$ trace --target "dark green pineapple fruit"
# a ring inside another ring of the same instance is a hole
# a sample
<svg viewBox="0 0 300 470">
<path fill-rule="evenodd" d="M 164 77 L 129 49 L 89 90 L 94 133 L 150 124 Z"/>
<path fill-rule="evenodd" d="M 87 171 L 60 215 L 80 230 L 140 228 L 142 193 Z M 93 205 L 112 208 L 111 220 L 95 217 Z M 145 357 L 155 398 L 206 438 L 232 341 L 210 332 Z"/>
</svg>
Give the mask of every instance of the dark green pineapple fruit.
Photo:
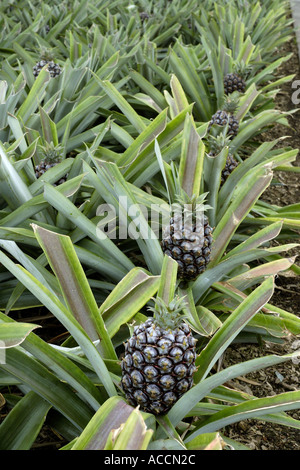
<svg viewBox="0 0 300 470">
<path fill-rule="evenodd" d="M 225 166 L 222 172 L 221 177 L 221 185 L 223 185 L 227 179 L 234 170 L 238 165 L 238 163 L 232 154 L 228 154 L 228 155 Z"/>
<path fill-rule="evenodd" d="M 62 149 L 60 145 L 54 145 L 52 141 L 51 143 L 46 142 L 44 146 L 40 146 L 40 150 L 42 155 L 42 159 L 40 163 L 35 166 L 35 174 L 36 178 L 41 177 L 45 172 L 59 163 L 62 159 Z M 64 183 L 66 180 L 68 175 L 66 175 L 53 185 L 55 186 Z"/>
<path fill-rule="evenodd" d="M 225 75 L 223 80 L 224 88 L 224 93 L 227 95 L 237 92 L 241 94 L 245 93 L 247 87 L 246 80 L 251 71 L 251 66 L 247 65 L 242 61 L 236 61 L 233 65 L 233 70 Z"/>
<path fill-rule="evenodd" d="M 48 70 L 50 74 L 51 77 L 54 78 L 58 76 L 62 73 L 62 69 L 61 68 L 58 64 L 54 62 L 54 57 L 53 52 L 47 49 L 43 48 L 41 48 L 40 55 L 40 59 L 33 67 L 33 74 L 36 79 L 40 72 L 47 64 L 48 66 Z"/>
<path fill-rule="evenodd" d="M 139 15 L 142 22 L 143 22 L 149 19 L 150 17 L 150 16 L 147 12 L 143 11 L 139 13 Z"/>
<path fill-rule="evenodd" d="M 236 91 L 240 93 L 244 93 L 246 89 L 246 83 L 245 81 L 239 74 L 235 73 L 229 73 L 225 75 L 224 80 L 224 92 L 227 96 L 228 95 Z"/>
<path fill-rule="evenodd" d="M 208 217 L 203 213 L 209 206 L 204 205 L 205 194 L 198 197 L 194 196 L 190 198 L 183 190 L 177 199 L 179 203 L 173 204 L 172 211 L 169 225 L 166 226 L 163 231 L 161 244 L 163 253 L 177 261 L 178 265 L 178 279 L 187 282 L 194 280 L 200 274 L 205 270 L 210 260 L 211 249 L 213 240 L 212 235 L 213 230 L 209 223 Z"/>
<path fill-rule="evenodd" d="M 193 386 L 193 375 L 196 370 L 195 364 L 196 354 L 196 342 L 187 323 L 185 323 L 182 315 L 183 299 L 176 298 L 168 305 L 160 298 L 155 299 L 155 308 L 150 308 L 153 312 L 153 317 L 149 318 L 143 323 L 134 327 L 132 335 L 125 345 L 125 354 L 121 362 L 122 374 L 121 384 L 128 402 L 134 406 L 139 405 L 141 410 L 157 415 L 164 414 L 175 404 L 177 400 Z"/>
<path fill-rule="evenodd" d="M 221 109 L 217 110 L 217 111 L 212 117 L 208 127 L 208 132 L 212 131 L 211 130 L 212 126 L 216 125 L 227 129 L 227 134 L 231 139 L 235 137 L 238 133 L 239 127 L 239 122 L 235 115 L 238 108 L 239 100 L 239 93 L 234 93 L 229 96 L 224 98 L 224 103 Z"/>
</svg>

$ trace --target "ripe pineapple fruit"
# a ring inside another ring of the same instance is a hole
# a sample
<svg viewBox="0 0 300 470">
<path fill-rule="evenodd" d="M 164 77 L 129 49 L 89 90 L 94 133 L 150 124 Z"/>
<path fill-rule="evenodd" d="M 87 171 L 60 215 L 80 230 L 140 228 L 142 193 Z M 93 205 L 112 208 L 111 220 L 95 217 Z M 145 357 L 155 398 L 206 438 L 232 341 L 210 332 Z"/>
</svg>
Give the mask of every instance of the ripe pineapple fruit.
<svg viewBox="0 0 300 470">
<path fill-rule="evenodd" d="M 59 145 L 55 146 L 52 141 L 51 143 L 46 142 L 46 145 L 40 146 L 40 150 L 43 157 L 40 163 L 34 167 L 36 179 L 40 177 L 49 169 L 55 166 L 61 161 L 62 157 L 61 146 Z M 67 175 L 55 183 L 54 186 L 64 183 L 67 179 Z"/>
<path fill-rule="evenodd" d="M 218 110 L 212 117 L 208 127 L 208 131 L 209 133 L 213 125 L 217 125 L 223 127 L 227 127 L 227 135 L 231 137 L 231 139 L 235 137 L 238 133 L 239 127 L 239 120 L 235 117 L 235 113 L 238 107 L 238 97 L 239 93 L 234 93 L 229 96 L 225 98 L 224 101 L 223 109 Z"/>
<path fill-rule="evenodd" d="M 133 334 L 125 345 L 125 355 L 121 362 L 122 374 L 121 384 L 127 399 L 134 406 L 140 405 L 141 410 L 157 415 L 167 413 L 177 400 L 193 386 L 193 375 L 196 370 L 195 364 L 196 354 L 196 340 L 192 335 L 190 328 L 183 320 L 182 312 L 183 299 L 176 298 L 168 305 L 159 298 L 155 299 L 155 308 L 150 308 L 154 313 L 153 318 L 149 318 L 142 324 L 134 327 Z"/>
<path fill-rule="evenodd" d="M 58 76 L 62 73 L 62 70 L 60 66 L 56 63 L 54 61 L 53 53 L 50 51 L 44 48 L 42 48 L 40 52 L 40 60 L 33 67 L 33 75 L 34 75 L 36 79 L 43 67 L 45 67 L 48 63 L 48 70 L 50 74 L 51 77 L 54 78 Z"/>
<path fill-rule="evenodd" d="M 212 234 L 213 229 L 210 227 L 208 219 L 204 212 L 207 207 L 203 204 L 206 194 L 196 197 L 189 198 L 185 192 L 181 190 L 181 194 L 178 198 L 179 204 L 173 204 L 174 213 L 170 220 L 170 224 L 164 228 L 161 244 L 164 253 L 178 262 L 178 278 L 187 282 L 196 279 L 197 276 L 205 270 L 210 260 L 211 247 L 213 239 Z"/>
</svg>

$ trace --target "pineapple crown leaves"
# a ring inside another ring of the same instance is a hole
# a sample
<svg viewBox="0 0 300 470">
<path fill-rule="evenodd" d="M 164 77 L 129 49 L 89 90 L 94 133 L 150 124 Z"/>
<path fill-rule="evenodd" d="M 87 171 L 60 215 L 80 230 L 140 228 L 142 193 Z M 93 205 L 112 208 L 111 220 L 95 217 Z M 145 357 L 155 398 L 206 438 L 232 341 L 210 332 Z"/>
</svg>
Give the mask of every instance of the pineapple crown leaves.
<svg viewBox="0 0 300 470">
<path fill-rule="evenodd" d="M 55 146 L 53 142 L 46 142 L 41 145 L 38 146 L 39 149 L 41 154 L 44 161 L 50 163 L 59 162 L 62 160 L 63 152 L 62 146 L 60 144 L 56 145 Z"/>
<path fill-rule="evenodd" d="M 175 192 L 174 199 L 176 201 L 171 204 L 171 209 L 174 211 L 182 211 L 183 206 L 189 206 L 191 211 L 200 210 L 203 212 L 211 207 L 203 203 L 205 202 L 208 192 L 198 195 L 194 194 L 191 196 L 187 194 L 187 193 L 181 185 L 178 171 L 173 165 L 172 170 L 174 185 Z"/>
<path fill-rule="evenodd" d="M 173 330 L 180 326 L 186 316 L 181 313 L 185 305 L 185 296 L 180 298 L 177 294 L 172 301 L 168 305 L 161 297 L 152 298 L 155 304 L 154 307 L 148 307 L 148 311 L 149 310 L 153 312 L 154 321 L 156 325 L 162 328 L 167 330 L 171 329 Z"/>
<path fill-rule="evenodd" d="M 209 135 L 208 138 L 208 145 L 210 149 L 211 154 L 213 155 L 217 155 L 226 147 L 230 147 L 231 137 L 231 136 L 226 134 L 226 132 L 221 132 L 215 136 L 213 135 Z"/>
<path fill-rule="evenodd" d="M 48 48 L 44 46 L 40 46 L 39 49 L 39 54 L 40 60 L 44 60 L 48 62 L 53 61 L 57 51 L 57 48 Z"/>
<path fill-rule="evenodd" d="M 202 216 L 205 211 L 212 208 L 209 204 L 204 204 L 207 196 L 208 192 L 204 193 L 200 195 L 194 195 L 190 196 L 181 188 L 179 188 L 176 197 L 176 202 L 171 205 L 171 210 L 180 214 L 183 210 L 186 215 L 191 215 L 197 218 L 201 215 Z"/>
<path fill-rule="evenodd" d="M 240 93 L 237 91 L 235 91 L 228 96 L 224 95 L 222 105 L 222 109 L 230 114 L 234 115 L 238 109 L 239 107 L 239 101 Z"/>
<path fill-rule="evenodd" d="M 252 66 L 248 64 L 247 64 L 242 60 L 240 61 L 236 61 L 233 65 L 233 73 L 235 73 L 241 77 L 241 78 L 246 80 L 249 76 L 250 75 L 252 70 Z"/>
</svg>

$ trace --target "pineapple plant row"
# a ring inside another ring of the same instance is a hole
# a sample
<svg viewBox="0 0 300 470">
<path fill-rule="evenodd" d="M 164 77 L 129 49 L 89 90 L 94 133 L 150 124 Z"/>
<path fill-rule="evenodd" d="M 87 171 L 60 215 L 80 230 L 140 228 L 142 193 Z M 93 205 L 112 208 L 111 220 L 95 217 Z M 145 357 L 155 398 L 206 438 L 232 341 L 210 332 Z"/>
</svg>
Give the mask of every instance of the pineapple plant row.
<svg viewBox="0 0 300 470">
<path fill-rule="evenodd" d="M 44 4 L 44 15 L 31 24 L 30 13 L 35 14 L 36 3 L 32 1 L 22 24 L 24 33 L 12 49 L 7 38 L 6 61 L 1 64 L 2 118 L 0 157 L 0 260 L 1 264 L 0 341 L 8 341 L 4 364 L 0 363 L 0 394 L 13 409 L 0 425 L 0 449 L 31 449 L 45 420 L 65 439 L 64 449 L 100 449 L 104 450 L 149 449 L 199 450 L 210 444 L 219 449 L 239 447 L 222 434 L 223 427 L 245 416 L 299 428 L 299 423 L 284 412 L 299 408 L 299 391 L 260 399 L 227 389 L 226 381 L 255 370 L 298 358 L 298 353 L 281 357 L 272 355 L 220 370 L 215 367 L 229 344 L 252 337 L 255 330 L 262 341 L 285 340 L 286 336 L 300 334 L 299 318 L 273 305 L 274 275 L 288 269 L 300 274 L 294 258 L 285 255 L 298 245 L 285 241 L 295 239 L 299 228 L 299 208 L 267 206 L 260 199 L 278 167 L 288 167 L 295 161 L 297 149 L 275 149 L 276 142 L 265 142 L 242 156 L 262 127 L 284 119 L 272 106 L 277 82 L 266 83 L 278 64 L 269 48 L 261 48 L 259 32 L 266 16 L 266 7 L 258 4 L 252 12 L 243 4 L 239 14 L 235 2 L 230 2 L 227 34 L 220 21 L 220 38 L 214 54 L 207 54 L 214 39 L 213 15 L 219 19 L 224 9 L 209 0 L 204 1 L 211 22 L 195 1 L 117 2 L 109 9 L 109 2 L 77 2 L 71 12 L 69 1 L 57 2 L 52 13 Z M 14 321 L 14 312 L 45 307 L 65 330 L 65 339 L 58 344 L 43 340 L 37 324 Z M 125 218 L 137 237 L 109 238 L 101 210 L 103 204 L 114 210 L 110 223 L 118 230 Z M 168 213 L 168 225 L 159 222 L 157 234 L 142 210 L 137 216 L 130 211 L 136 206 Z M 35 51 L 37 44 L 56 51 L 52 59 L 61 65 L 52 77 L 51 62 L 45 64 Z M 284 39 L 290 30 L 281 8 L 271 14 L 268 29 L 285 27 Z M 238 43 L 233 43 L 235 17 L 240 17 L 236 29 L 250 32 Z M 12 392 L 4 387 L 14 384 L 23 395 L 17 404 Z M 7 11 L 7 26 L 9 31 L 19 11 Z M 269 65 L 258 74 L 262 59 Z M 162 10 L 167 21 L 156 22 Z M 256 21 L 254 38 L 249 34 Z M 36 419 L 29 419 L 33 407 Z M 12 430 L 18 425 L 18 437 Z M 138 437 L 132 430 L 141 429 Z M 45 24 L 54 25 L 46 31 Z"/>
</svg>

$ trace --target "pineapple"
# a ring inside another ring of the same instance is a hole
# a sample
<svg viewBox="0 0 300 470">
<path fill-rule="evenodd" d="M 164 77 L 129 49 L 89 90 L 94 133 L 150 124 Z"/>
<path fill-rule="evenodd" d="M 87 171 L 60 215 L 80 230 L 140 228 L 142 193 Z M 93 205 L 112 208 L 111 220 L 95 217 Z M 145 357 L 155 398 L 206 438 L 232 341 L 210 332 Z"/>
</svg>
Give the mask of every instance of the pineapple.
<svg viewBox="0 0 300 470">
<path fill-rule="evenodd" d="M 246 83 L 245 79 L 249 74 L 251 70 L 251 67 L 243 62 L 238 62 L 238 61 L 233 64 L 234 71 L 225 75 L 223 80 L 224 88 L 224 92 L 227 96 L 235 92 L 241 93 L 245 93 L 246 89 Z"/>
<path fill-rule="evenodd" d="M 44 146 L 40 146 L 41 153 L 43 158 L 39 164 L 35 166 L 35 174 L 36 178 L 40 177 L 49 169 L 53 167 L 61 161 L 62 157 L 62 150 L 60 145 L 54 145 L 53 142 L 49 143 L 47 142 Z M 55 183 L 54 186 L 64 183 L 66 181 L 67 175 Z"/>
<path fill-rule="evenodd" d="M 222 133 L 216 137 L 210 136 L 208 140 L 208 145 L 209 143 L 210 149 L 209 156 L 213 157 L 218 155 L 222 151 L 225 146 L 229 146 L 230 137 L 226 136 Z M 228 177 L 232 172 L 238 165 L 238 162 L 230 152 L 230 148 L 226 161 L 225 166 L 221 174 L 221 186 L 223 185 Z"/>
<path fill-rule="evenodd" d="M 43 67 L 47 66 L 48 64 L 48 70 L 50 74 L 51 77 L 54 78 L 58 76 L 62 73 L 62 69 L 61 68 L 58 64 L 54 62 L 53 57 L 53 53 L 50 51 L 44 48 L 42 48 L 40 52 L 40 60 L 33 67 L 33 74 L 36 79 Z"/>
<path fill-rule="evenodd" d="M 205 194 L 198 197 L 189 197 L 182 189 L 181 194 L 178 198 L 179 204 L 173 204 L 174 212 L 169 224 L 163 231 L 161 245 L 164 253 L 177 261 L 178 265 L 178 278 L 183 281 L 188 282 L 194 279 L 205 270 L 210 260 L 211 247 L 213 239 L 212 234 L 213 229 L 210 227 L 208 219 L 203 210 L 209 207 L 203 205 Z"/>
<path fill-rule="evenodd" d="M 244 93 L 246 89 L 246 83 L 241 76 L 236 73 L 229 73 L 225 75 L 224 80 L 224 91 L 226 95 L 228 95 L 236 91 L 240 93 Z"/>
<path fill-rule="evenodd" d="M 228 155 L 225 166 L 222 172 L 221 177 L 221 187 L 225 182 L 226 180 L 238 165 L 238 163 L 232 154 L 228 154 Z"/>
<path fill-rule="evenodd" d="M 149 19 L 150 17 L 148 13 L 143 11 L 143 13 L 142 11 L 139 15 L 142 22 L 144 22 L 144 21 Z"/>
<path fill-rule="evenodd" d="M 157 415 L 167 413 L 177 400 L 193 386 L 193 375 L 196 370 L 195 364 L 196 354 L 196 340 L 192 335 L 190 328 L 183 320 L 182 312 L 183 300 L 177 297 L 168 305 L 158 297 L 155 301 L 155 307 L 150 309 L 154 312 L 153 317 L 147 319 L 144 323 L 134 327 L 132 335 L 125 345 L 125 354 L 121 362 L 122 374 L 121 386 L 129 403 L 134 406 L 139 405 L 141 410 Z"/>
<path fill-rule="evenodd" d="M 217 125 L 223 127 L 227 127 L 227 133 L 231 138 L 231 139 L 235 137 L 238 133 L 239 127 L 239 123 L 238 119 L 234 115 L 238 107 L 238 94 L 234 93 L 227 97 L 224 101 L 223 109 L 219 109 L 212 117 L 208 127 L 208 131 L 209 133 L 213 125 Z"/>
</svg>

